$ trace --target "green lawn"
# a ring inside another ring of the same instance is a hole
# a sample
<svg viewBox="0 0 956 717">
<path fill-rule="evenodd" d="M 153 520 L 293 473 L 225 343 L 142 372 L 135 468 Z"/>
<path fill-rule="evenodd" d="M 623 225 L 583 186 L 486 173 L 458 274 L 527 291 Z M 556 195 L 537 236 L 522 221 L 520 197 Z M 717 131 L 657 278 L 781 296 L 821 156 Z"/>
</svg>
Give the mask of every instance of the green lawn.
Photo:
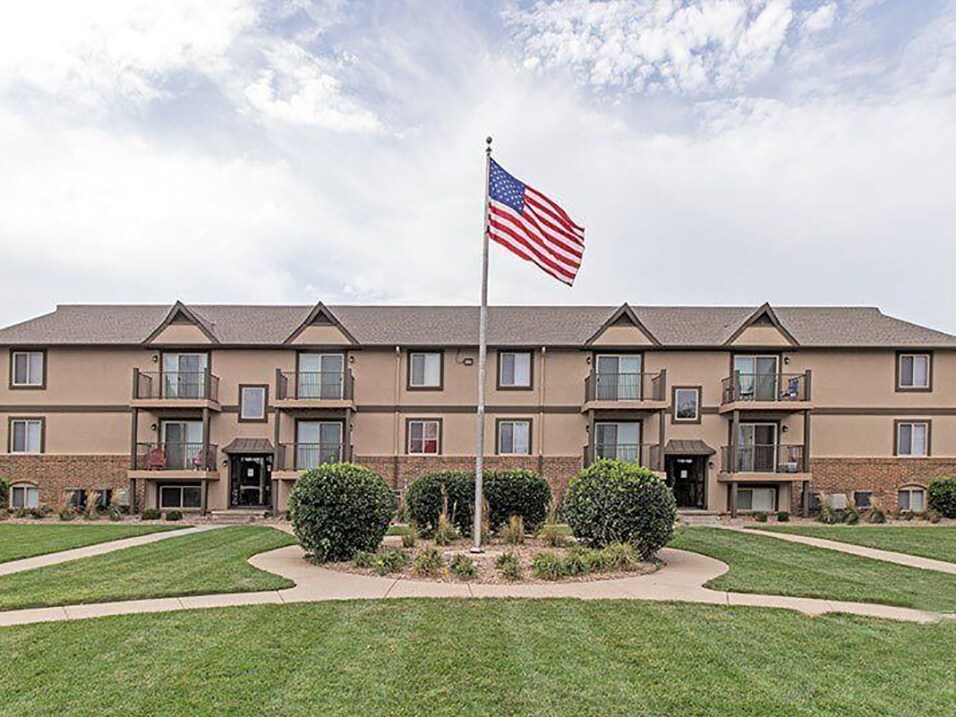
<svg viewBox="0 0 956 717">
<path fill-rule="evenodd" d="M 681 529 L 669 545 L 673 547 L 701 553 L 721 560 L 730 566 L 729 572 L 709 583 L 708 588 L 731 591 L 809 597 L 847 601 L 880 603 L 946 612 L 956 612 L 956 576 L 927 570 L 912 568 L 780 540 L 757 532 L 743 533 L 723 529 L 694 527 Z"/>
<path fill-rule="evenodd" d="M 899 527 L 879 526 L 810 526 L 800 525 L 776 526 L 760 526 L 760 530 L 795 534 L 837 541 L 956 563 L 956 527 L 903 526 Z"/>
<path fill-rule="evenodd" d="M 294 543 L 295 539 L 287 533 L 268 527 L 236 526 L 183 536 L 101 555 L 0 577 L 0 610 L 45 606 L 225 592 L 242 592 L 291 587 L 292 581 L 255 569 L 245 561 L 252 555 Z"/>
<path fill-rule="evenodd" d="M 67 623 L 33 625 L 0 630 L 1 715 L 145 714 L 328 715 L 740 715 L 758 717 L 816 715 L 930 717 L 956 715 L 955 622 L 926 626 L 839 616 L 809 618 L 789 611 L 620 601 L 531 600 L 400 600 L 265 606 L 117 617 Z"/>
<path fill-rule="evenodd" d="M 54 524 L 50 525 L 20 524 L 0 524 L 0 563 L 83 547 L 100 543 L 180 528 L 182 526 L 149 525 L 121 523 L 119 524 Z"/>
</svg>

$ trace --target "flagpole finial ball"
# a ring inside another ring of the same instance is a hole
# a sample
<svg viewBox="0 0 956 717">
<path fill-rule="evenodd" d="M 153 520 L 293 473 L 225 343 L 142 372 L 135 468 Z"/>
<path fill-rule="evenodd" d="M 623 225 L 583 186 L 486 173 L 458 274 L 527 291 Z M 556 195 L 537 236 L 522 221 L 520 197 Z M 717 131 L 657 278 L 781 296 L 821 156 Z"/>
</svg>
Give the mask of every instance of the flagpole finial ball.
<svg viewBox="0 0 956 717">
<path fill-rule="evenodd" d="M 492 144 L 493 138 L 490 136 L 489 135 L 486 139 L 486 143 L 490 146 Z"/>
</svg>

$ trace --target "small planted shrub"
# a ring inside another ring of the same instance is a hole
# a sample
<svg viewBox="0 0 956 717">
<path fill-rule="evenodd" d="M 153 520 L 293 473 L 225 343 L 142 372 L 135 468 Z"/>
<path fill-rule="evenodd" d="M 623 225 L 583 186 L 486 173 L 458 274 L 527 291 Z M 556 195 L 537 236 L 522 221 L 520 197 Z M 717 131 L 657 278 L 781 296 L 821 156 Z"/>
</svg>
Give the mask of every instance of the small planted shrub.
<svg viewBox="0 0 956 717">
<path fill-rule="evenodd" d="M 549 547 L 564 547 L 568 542 L 568 538 L 565 527 L 552 524 L 546 524 L 539 532 L 538 536 L 545 545 Z"/>
<path fill-rule="evenodd" d="M 183 519 L 183 513 L 179 510 L 167 510 L 165 516 L 165 520 L 173 522 L 180 521 Z"/>
<path fill-rule="evenodd" d="M 677 511 L 673 494 L 666 484 L 650 470 L 633 464 L 610 460 L 600 460 L 590 466 L 571 480 L 564 501 L 565 516 L 575 536 L 597 549 L 615 542 L 626 542 L 632 545 L 643 558 L 649 558 L 671 538 Z"/>
<path fill-rule="evenodd" d="M 916 514 L 911 511 L 903 511 L 899 513 L 898 519 L 904 521 L 912 521 Z"/>
<path fill-rule="evenodd" d="M 606 546 L 602 551 L 602 561 L 606 570 L 613 570 L 625 572 L 639 569 L 641 564 L 641 560 L 639 556 L 631 545 L 626 543 L 613 543 Z"/>
<path fill-rule="evenodd" d="M 117 522 L 122 520 L 123 515 L 120 509 L 116 505 L 112 505 L 107 509 L 107 514 L 108 520 L 113 522 Z"/>
<path fill-rule="evenodd" d="M 886 523 L 887 517 L 885 511 L 879 508 L 871 508 L 866 514 L 866 522 L 873 524 L 882 524 Z"/>
<path fill-rule="evenodd" d="M 857 508 L 853 507 L 849 507 L 843 514 L 843 522 L 848 525 L 855 525 L 859 524 L 861 516 Z"/>
<path fill-rule="evenodd" d="M 418 527 L 412 520 L 408 525 L 408 529 L 402 536 L 402 544 L 404 548 L 411 548 L 415 546 L 418 535 Z"/>
<path fill-rule="evenodd" d="M 942 477 L 932 480 L 929 486 L 928 497 L 929 506 L 946 518 L 956 518 L 956 477 Z"/>
<path fill-rule="evenodd" d="M 829 525 L 841 523 L 843 518 L 842 511 L 839 511 L 832 508 L 825 502 L 821 503 L 818 515 L 818 521 Z"/>
<path fill-rule="evenodd" d="M 558 555 L 552 552 L 542 552 L 535 555 L 532 561 L 532 572 L 535 577 L 545 580 L 557 580 L 567 576 L 565 561 Z"/>
<path fill-rule="evenodd" d="M 939 523 L 943 515 L 938 511 L 931 508 L 924 513 L 924 518 L 931 523 L 935 524 Z"/>
<path fill-rule="evenodd" d="M 505 552 L 497 557 L 495 563 L 496 568 L 501 576 L 510 581 L 517 581 L 523 579 L 523 569 L 517 556 L 511 552 Z"/>
<path fill-rule="evenodd" d="M 786 511 L 779 511 L 777 514 L 777 522 L 789 522 L 790 518 L 790 513 Z"/>
<path fill-rule="evenodd" d="M 459 553 L 454 556 L 450 565 L 450 570 L 458 579 L 467 581 L 473 579 L 477 574 L 477 568 L 474 561 L 468 556 Z"/>
<path fill-rule="evenodd" d="M 412 563 L 412 571 L 414 575 L 421 577 L 436 577 L 440 575 L 443 567 L 442 556 L 436 548 L 427 548 L 419 553 L 414 559 Z"/>
<path fill-rule="evenodd" d="M 162 514 L 160 510 L 155 508 L 147 508 L 142 511 L 141 516 L 141 520 L 159 520 Z"/>
<path fill-rule="evenodd" d="M 357 568 L 361 568 L 365 569 L 373 567 L 376 559 L 376 555 L 375 553 L 363 550 L 358 550 L 353 557 L 353 565 Z"/>
<path fill-rule="evenodd" d="M 315 562 L 350 560 L 358 550 L 374 551 L 383 540 L 396 507 L 394 494 L 384 480 L 370 469 L 350 463 L 324 465 L 306 472 L 296 482 L 289 499 L 289 515 L 294 531 L 307 555 Z"/>
<path fill-rule="evenodd" d="M 458 536 L 458 532 L 451 520 L 446 514 L 442 513 L 439 517 L 434 533 L 434 539 L 437 545 L 444 546 L 450 545 Z"/>
<path fill-rule="evenodd" d="M 561 572 L 563 575 L 574 576 L 586 575 L 591 572 L 593 562 L 597 562 L 597 571 L 601 569 L 599 557 L 596 561 L 592 554 L 597 552 L 581 546 L 575 546 L 567 551 L 564 558 Z"/>
<path fill-rule="evenodd" d="M 394 548 L 389 548 L 376 556 L 372 566 L 377 574 L 381 575 L 385 575 L 390 573 L 399 572 L 404 569 L 408 562 L 408 556 L 401 550 Z"/>
<path fill-rule="evenodd" d="M 61 508 L 58 513 L 59 520 L 65 522 L 73 521 L 77 517 L 77 513 L 74 507 L 69 505 L 66 505 Z"/>
<path fill-rule="evenodd" d="M 755 511 L 752 515 L 753 519 L 757 522 L 762 523 L 766 523 L 768 519 L 767 513 L 762 511 Z"/>
<path fill-rule="evenodd" d="M 524 543 L 525 539 L 524 523 L 522 517 L 517 515 L 512 515 L 509 520 L 501 529 L 499 535 L 504 543 L 512 545 L 519 545 Z"/>
</svg>

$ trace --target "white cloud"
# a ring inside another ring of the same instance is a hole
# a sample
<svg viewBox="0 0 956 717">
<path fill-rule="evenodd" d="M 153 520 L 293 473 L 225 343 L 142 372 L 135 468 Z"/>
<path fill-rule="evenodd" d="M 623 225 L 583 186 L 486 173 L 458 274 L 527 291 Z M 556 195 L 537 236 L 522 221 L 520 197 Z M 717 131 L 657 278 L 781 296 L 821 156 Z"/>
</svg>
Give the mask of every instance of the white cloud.
<svg viewBox="0 0 956 717">
<path fill-rule="evenodd" d="M 837 17 L 837 5 L 834 3 L 828 3 L 818 7 L 811 11 L 805 14 L 802 20 L 803 27 L 809 32 L 816 32 L 829 29 L 835 24 Z"/>
</svg>

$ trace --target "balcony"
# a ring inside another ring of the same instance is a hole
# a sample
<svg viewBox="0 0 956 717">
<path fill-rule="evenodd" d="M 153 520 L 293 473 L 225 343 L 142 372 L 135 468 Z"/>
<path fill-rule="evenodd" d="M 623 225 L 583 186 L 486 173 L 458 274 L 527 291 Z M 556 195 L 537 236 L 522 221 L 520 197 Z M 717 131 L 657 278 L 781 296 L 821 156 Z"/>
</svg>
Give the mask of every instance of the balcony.
<svg viewBox="0 0 956 717">
<path fill-rule="evenodd" d="M 581 412 L 592 410 L 630 410 L 645 411 L 664 410 L 666 406 L 666 370 L 658 373 L 593 373 L 585 379 L 585 398 Z"/>
<path fill-rule="evenodd" d="M 583 450 L 584 465 L 587 466 L 598 460 L 605 459 L 617 460 L 628 463 L 638 464 L 656 471 L 660 469 L 660 446 L 656 444 L 618 444 L 596 444 L 592 446 L 585 446 Z"/>
<path fill-rule="evenodd" d="M 722 387 L 720 412 L 725 413 L 736 410 L 762 410 L 792 412 L 811 408 L 811 375 L 809 370 L 804 373 L 753 374 L 736 372 L 731 376 L 722 380 Z"/>
<path fill-rule="evenodd" d="M 804 445 L 778 445 L 723 446 L 721 451 L 722 467 L 719 480 L 739 482 L 759 482 L 768 480 L 772 482 L 791 481 L 802 481 L 810 479 L 809 462 Z"/>
<path fill-rule="evenodd" d="M 207 371 L 147 372 L 134 368 L 133 374 L 131 407 L 140 408 L 208 408 L 219 411 L 219 378 Z"/>
<path fill-rule="evenodd" d="M 324 464 L 341 462 L 350 460 L 351 454 L 351 446 L 346 446 L 341 443 L 287 443 L 279 445 L 273 472 L 273 476 L 277 479 L 293 480 L 299 477 L 303 472 Z"/>
<path fill-rule="evenodd" d="M 137 443 L 135 464 L 129 472 L 129 478 L 142 478 L 172 480 L 218 479 L 218 446 L 214 444 L 175 442 L 153 442 L 151 443 Z"/>
<path fill-rule="evenodd" d="M 285 408 L 350 408 L 353 404 L 354 380 L 350 369 L 344 371 L 294 372 L 276 371 L 276 405 Z"/>
</svg>

